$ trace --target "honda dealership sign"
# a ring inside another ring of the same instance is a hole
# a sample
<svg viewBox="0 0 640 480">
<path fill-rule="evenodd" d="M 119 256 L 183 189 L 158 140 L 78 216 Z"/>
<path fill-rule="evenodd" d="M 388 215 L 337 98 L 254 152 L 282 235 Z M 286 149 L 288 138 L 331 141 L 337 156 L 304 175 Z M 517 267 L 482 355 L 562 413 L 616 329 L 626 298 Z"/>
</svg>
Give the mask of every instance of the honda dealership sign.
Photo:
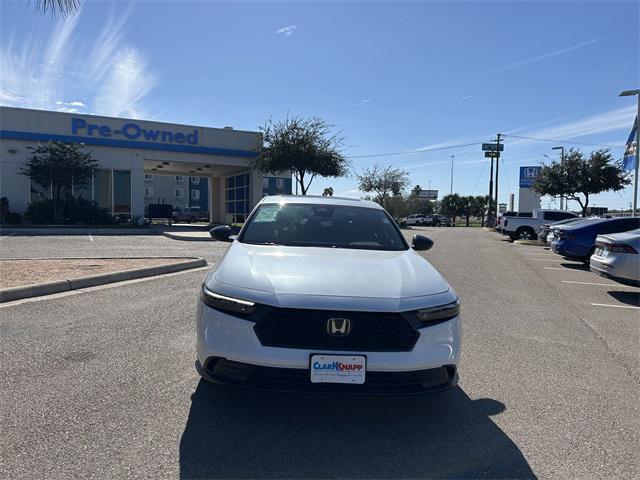
<svg viewBox="0 0 640 480">
<path fill-rule="evenodd" d="M 520 168 L 519 184 L 520 188 L 531 188 L 533 184 L 535 177 L 540 173 L 542 166 L 525 166 Z"/>
</svg>

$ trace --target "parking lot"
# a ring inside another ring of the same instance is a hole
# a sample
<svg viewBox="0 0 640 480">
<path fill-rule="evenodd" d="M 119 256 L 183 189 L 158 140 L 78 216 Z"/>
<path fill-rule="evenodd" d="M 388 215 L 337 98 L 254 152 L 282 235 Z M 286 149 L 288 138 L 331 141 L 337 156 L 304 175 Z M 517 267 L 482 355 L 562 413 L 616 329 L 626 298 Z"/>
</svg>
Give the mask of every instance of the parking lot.
<svg viewBox="0 0 640 480">
<path fill-rule="evenodd" d="M 499 235 L 481 228 L 417 228 L 404 234 L 423 233 L 434 239 L 435 246 L 424 254 L 457 290 L 462 302 L 464 337 L 459 387 L 443 393 L 417 397 L 377 398 L 297 395 L 236 390 L 203 383 L 195 372 L 194 316 L 197 293 L 206 268 L 0 305 L 0 478 L 77 477 L 343 478 L 636 478 L 640 474 L 637 451 L 640 435 L 640 371 L 638 365 L 640 310 L 640 288 L 624 286 L 596 276 L 578 262 L 563 259 L 541 246 L 509 243 Z M 1 258 L 37 258 L 67 256 L 204 256 L 211 264 L 225 252 L 225 243 L 178 241 L 160 237 L 12 237 L 0 238 Z"/>
</svg>

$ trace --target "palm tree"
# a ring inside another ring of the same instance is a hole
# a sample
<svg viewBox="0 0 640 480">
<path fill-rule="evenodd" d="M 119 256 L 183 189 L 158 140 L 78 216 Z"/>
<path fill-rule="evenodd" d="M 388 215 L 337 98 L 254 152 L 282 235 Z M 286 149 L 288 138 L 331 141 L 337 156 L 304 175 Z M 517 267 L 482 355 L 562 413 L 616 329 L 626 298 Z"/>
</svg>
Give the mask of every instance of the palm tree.
<svg viewBox="0 0 640 480">
<path fill-rule="evenodd" d="M 36 9 L 42 12 L 43 14 L 50 13 L 54 15 L 59 14 L 65 16 L 75 13 L 79 8 L 81 4 L 81 0 L 35 0 Z"/>
</svg>

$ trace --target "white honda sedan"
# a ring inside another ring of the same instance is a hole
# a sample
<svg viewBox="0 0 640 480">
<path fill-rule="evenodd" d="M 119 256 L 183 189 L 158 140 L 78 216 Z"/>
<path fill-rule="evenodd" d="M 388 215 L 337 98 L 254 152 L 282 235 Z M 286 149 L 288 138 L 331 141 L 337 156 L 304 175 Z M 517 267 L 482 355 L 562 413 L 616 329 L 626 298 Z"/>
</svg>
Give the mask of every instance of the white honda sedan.
<svg viewBox="0 0 640 480">
<path fill-rule="evenodd" d="M 407 243 L 390 215 L 376 203 L 360 200 L 304 196 L 275 196 L 264 198 L 252 212 L 236 239 L 230 237 L 231 229 L 225 226 L 213 228 L 214 239 L 233 242 L 227 252 L 212 269 L 202 286 L 197 315 L 197 369 L 205 379 L 219 383 L 288 391 L 337 392 L 376 394 L 406 394 L 439 391 L 456 385 L 461 346 L 460 335 L 459 299 L 447 282 L 417 250 L 428 250 L 434 242 L 420 235 L 414 236 L 412 246 Z"/>
</svg>

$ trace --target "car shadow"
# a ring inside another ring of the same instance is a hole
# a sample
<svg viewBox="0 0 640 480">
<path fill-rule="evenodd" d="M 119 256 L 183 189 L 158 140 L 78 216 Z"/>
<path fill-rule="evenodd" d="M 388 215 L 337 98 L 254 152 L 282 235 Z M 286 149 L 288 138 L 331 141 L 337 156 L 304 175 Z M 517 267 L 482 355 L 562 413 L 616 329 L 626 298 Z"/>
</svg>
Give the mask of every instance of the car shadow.
<svg viewBox="0 0 640 480">
<path fill-rule="evenodd" d="M 640 307 L 640 292 L 622 291 L 608 291 L 608 294 L 618 301 L 627 305 L 638 307 Z"/>
<path fill-rule="evenodd" d="M 261 392 L 214 385 L 201 379 L 194 394 L 186 426 L 180 442 L 180 473 L 182 478 L 536 478 L 520 450 L 489 417 L 504 411 L 505 405 L 492 399 L 471 400 L 459 387 L 441 393 L 424 396 L 390 397 L 325 396 Z"/>
<path fill-rule="evenodd" d="M 587 265 L 583 263 L 561 263 L 561 266 L 568 269 L 584 271 L 589 271 L 590 267 Z"/>
</svg>

